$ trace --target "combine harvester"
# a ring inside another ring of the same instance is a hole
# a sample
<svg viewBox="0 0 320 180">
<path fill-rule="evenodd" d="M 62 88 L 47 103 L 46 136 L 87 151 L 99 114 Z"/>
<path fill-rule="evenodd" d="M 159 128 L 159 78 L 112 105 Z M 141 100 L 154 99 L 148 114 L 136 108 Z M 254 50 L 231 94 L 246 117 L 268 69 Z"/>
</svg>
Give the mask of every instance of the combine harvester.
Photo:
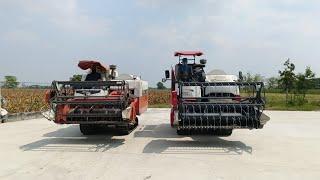
<svg viewBox="0 0 320 180">
<path fill-rule="evenodd" d="M 90 69 L 90 73 L 82 77 L 82 81 L 54 81 L 50 90 L 47 91 L 46 96 L 46 100 L 50 105 L 51 111 L 43 115 L 48 119 L 51 120 L 58 124 L 80 124 L 80 130 L 84 135 L 88 135 L 96 133 L 98 129 L 105 127 L 112 127 L 117 129 L 123 135 L 129 134 L 138 124 L 138 119 L 137 115 L 139 115 L 146 111 L 148 106 L 148 84 L 146 81 L 142 81 L 139 77 L 127 74 L 118 75 L 115 64 L 106 67 L 95 61 L 80 61 L 78 65 L 81 69 L 85 70 Z"/>
<path fill-rule="evenodd" d="M 177 126 L 177 134 L 182 135 L 205 133 L 209 133 L 218 136 L 231 136 L 233 129 L 261 129 L 270 118 L 266 116 L 263 112 L 265 105 L 264 90 L 264 86 L 263 82 L 242 82 L 242 73 L 239 71 L 239 77 L 232 75 L 227 75 L 222 71 L 216 71 L 206 74 L 204 68 L 207 60 L 201 59 L 200 63 L 196 63 L 196 56 L 200 56 L 204 53 L 197 51 L 184 51 L 173 54 L 178 57 L 178 63 L 172 68 L 171 73 L 168 69 L 165 73 L 166 78 L 162 81 L 171 80 L 171 102 L 172 106 L 170 118 L 172 128 Z"/>
</svg>

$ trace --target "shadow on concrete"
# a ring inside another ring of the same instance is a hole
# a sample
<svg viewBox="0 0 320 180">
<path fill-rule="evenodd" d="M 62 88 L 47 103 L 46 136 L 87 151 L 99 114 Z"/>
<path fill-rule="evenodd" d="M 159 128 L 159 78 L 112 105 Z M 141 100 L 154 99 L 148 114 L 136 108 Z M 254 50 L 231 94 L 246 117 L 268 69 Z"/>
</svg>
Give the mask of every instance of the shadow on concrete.
<svg viewBox="0 0 320 180">
<path fill-rule="evenodd" d="M 20 146 L 20 149 L 24 151 L 52 151 L 75 152 L 104 152 L 118 147 L 124 144 L 125 139 L 120 137 L 116 139 L 112 136 L 112 132 L 104 133 L 99 133 L 98 135 L 86 136 L 82 135 L 77 125 L 67 127 L 45 134 L 44 135 L 45 139 L 43 139 L 27 144 Z"/>
<path fill-rule="evenodd" d="M 240 155 L 244 153 L 252 154 L 252 147 L 248 146 L 240 141 L 232 141 L 225 138 L 214 137 L 213 135 L 181 136 L 177 135 L 175 129 L 171 128 L 169 124 L 161 124 L 159 125 L 141 125 L 133 132 L 135 138 L 149 138 L 152 140 L 143 148 L 143 153 L 175 154 L 204 154 L 227 155 Z M 55 131 L 44 134 L 44 139 L 20 146 L 20 149 L 24 151 L 48 151 L 71 152 L 105 152 L 119 147 L 124 144 L 125 137 L 120 136 L 114 137 L 116 132 L 111 130 L 107 131 L 103 131 L 96 135 L 84 136 L 79 130 L 78 125 L 72 125 L 65 128 L 62 128 Z"/>
<path fill-rule="evenodd" d="M 171 124 L 161 124 L 157 125 L 143 125 L 138 127 L 134 133 L 134 137 L 143 138 L 184 138 L 186 137 L 195 138 L 199 137 L 199 140 L 210 138 L 214 137 L 214 135 L 210 134 L 204 132 L 203 134 L 183 135 L 178 135 L 177 132 L 176 128 L 173 128 L 169 125 Z"/>
<path fill-rule="evenodd" d="M 96 135 L 92 135 L 88 136 L 84 135 L 80 132 L 79 125 L 69 125 L 65 128 L 61 128 L 55 131 L 47 133 L 42 136 L 47 137 L 64 137 L 62 138 L 71 137 L 93 137 L 98 135 L 102 135 L 109 136 L 118 135 L 119 133 L 116 129 L 112 128 L 103 128 L 97 129 L 97 131 Z"/>
<path fill-rule="evenodd" d="M 195 154 L 199 153 L 204 154 L 210 154 L 233 155 L 240 155 L 244 153 L 252 154 L 252 147 L 247 145 L 240 141 L 231 141 L 224 138 L 217 137 L 210 135 L 197 135 L 183 136 L 177 135 L 175 128 L 171 128 L 170 124 L 162 124 L 158 125 L 144 125 L 138 128 L 134 133 L 134 137 L 141 138 L 151 138 L 155 139 L 146 145 L 143 151 L 145 153 L 150 153 L 173 154 Z M 187 136 L 191 139 L 186 139 Z"/>
<path fill-rule="evenodd" d="M 252 154 L 252 147 L 248 146 L 240 141 L 230 141 L 222 139 L 218 137 L 211 137 L 210 140 L 196 139 L 190 140 L 169 140 L 163 139 L 153 140 L 144 147 L 143 153 L 147 153 L 170 154 L 204 154 L 225 155 L 240 155 L 244 153 Z"/>
<path fill-rule="evenodd" d="M 134 132 L 134 137 L 143 138 L 182 138 L 184 137 L 182 136 L 177 135 L 176 130 L 176 129 L 171 127 L 170 124 L 160 124 L 158 125 L 142 125 L 137 128 Z"/>
</svg>

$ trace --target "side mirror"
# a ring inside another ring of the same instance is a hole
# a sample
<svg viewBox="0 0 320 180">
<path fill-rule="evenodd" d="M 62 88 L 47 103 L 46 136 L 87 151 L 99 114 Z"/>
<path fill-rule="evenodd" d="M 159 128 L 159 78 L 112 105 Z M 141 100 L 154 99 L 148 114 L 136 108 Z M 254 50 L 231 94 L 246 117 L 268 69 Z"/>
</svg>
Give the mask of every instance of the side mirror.
<svg viewBox="0 0 320 180">
<path fill-rule="evenodd" d="M 239 81 L 243 81 L 243 75 L 241 71 L 239 71 Z"/>
<path fill-rule="evenodd" d="M 171 71 L 167 70 L 165 72 L 165 78 L 168 79 L 170 78 L 170 72 Z"/>
</svg>

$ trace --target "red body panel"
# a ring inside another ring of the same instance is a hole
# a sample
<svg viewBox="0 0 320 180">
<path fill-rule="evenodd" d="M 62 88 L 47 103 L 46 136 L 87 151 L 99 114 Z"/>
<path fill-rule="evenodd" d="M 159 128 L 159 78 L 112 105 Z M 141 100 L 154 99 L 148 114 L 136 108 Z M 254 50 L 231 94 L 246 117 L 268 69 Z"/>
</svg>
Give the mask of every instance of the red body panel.
<svg viewBox="0 0 320 180">
<path fill-rule="evenodd" d="M 130 105 L 130 106 L 132 109 L 131 108 L 130 120 L 133 121 L 136 119 L 137 112 L 137 108 L 136 108 L 138 103 L 138 99 L 135 99 Z"/>
<path fill-rule="evenodd" d="M 136 119 L 136 115 L 140 115 L 147 110 L 148 106 L 148 95 L 145 95 L 138 98 L 136 98 L 131 102 L 130 107 L 132 108 L 130 118 L 130 120 L 134 121 Z M 71 109 L 69 105 L 61 105 L 57 106 L 57 115 L 55 121 L 55 123 L 61 124 L 65 124 L 67 122 L 66 118 L 68 113 Z M 119 99 L 121 92 L 116 91 L 112 91 L 109 96 L 105 98 L 94 98 L 86 99 L 85 101 L 88 102 L 107 101 L 111 101 Z M 84 101 L 83 99 L 74 99 L 70 101 Z"/>
<path fill-rule="evenodd" d="M 174 113 L 177 109 L 178 104 L 177 91 L 172 91 L 171 94 L 171 104 L 172 106 L 170 116 L 170 123 L 173 128 L 174 125 L 174 120 L 175 116 L 174 118 Z"/>
<path fill-rule="evenodd" d="M 101 101 L 99 102 L 108 101 L 115 101 L 119 100 L 120 96 L 121 96 L 122 92 L 118 91 L 114 91 L 110 93 L 109 96 L 108 96 L 104 98 L 90 98 L 83 100 L 85 99 L 72 99 L 67 101 L 77 102 L 82 101 L 90 102 L 94 102 Z M 68 112 L 71 110 L 70 105 L 58 105 L 57 108 L 57 115 L 54 122 L 60 124 L 64 124 L 68 121 L 66 120 Z M 136 112 L 133 117 L 131 118 L 135 118 L 135 117 Z M 133 106 L 135 103 L 136 102 L 132 102 Z M 46 96 L 48 96 L 47 93 Z"/>
<path fill-rule="evenodd" d="M 177 107 L 178 104 L 177 93 L 176 91 L 172 91 L 171 94 L 171 103 L 173 107 Z"/>
<path fill-rule="evenodd" d="M 57 112 L 56 117 L 54 122 L 60 124 L 65 124 L 66 122 L 66 116 L 70 109 L 71 108 L 67 105 L 58 105 L 57 108 Z"/>
<path fill-rule="evenodd" d="M 138 101 L 136 105 L 137 109 L 136 107 L 137 111 L 137 115 L 140 115 L 147 110 L 148 106 L 148 95 L 144 95 L 142 96 L 138 98 L 137 97 Z"/>
<path fill-rule="evenodd" d="M 170 114 L 170 123 L 171 127 L 174 127 L 174 117 L 175 119 L 174 114 L 175 110 L 176 109 L 172 108 Z"/>
</svg>

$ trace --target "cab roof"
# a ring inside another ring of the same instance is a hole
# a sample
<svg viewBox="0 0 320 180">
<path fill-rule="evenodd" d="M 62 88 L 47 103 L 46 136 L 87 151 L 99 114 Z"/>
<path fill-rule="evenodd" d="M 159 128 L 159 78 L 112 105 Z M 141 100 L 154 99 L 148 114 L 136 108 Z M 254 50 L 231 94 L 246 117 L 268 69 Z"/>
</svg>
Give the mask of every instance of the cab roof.
<svg viewBox="0 0 320 180">
<path fill-rule="evenodd" d="M 103 71 L 107 71 L 108 69 L 109 68 L 103 65 L 99 62 L 98 61 L 86 60 L 81 60 L 83 61 L 79 61 L 78 66 L 80 68 L 84 70 L 90 69 L 94 66 L 96 66 L 96 67 L 101 69 Z"/>
<path fill-rule="evenodd" d="M 204 54 L 200 51 L 178 51 L 174 53 L 174 56 L 200 56 Z"/>
</svg>

